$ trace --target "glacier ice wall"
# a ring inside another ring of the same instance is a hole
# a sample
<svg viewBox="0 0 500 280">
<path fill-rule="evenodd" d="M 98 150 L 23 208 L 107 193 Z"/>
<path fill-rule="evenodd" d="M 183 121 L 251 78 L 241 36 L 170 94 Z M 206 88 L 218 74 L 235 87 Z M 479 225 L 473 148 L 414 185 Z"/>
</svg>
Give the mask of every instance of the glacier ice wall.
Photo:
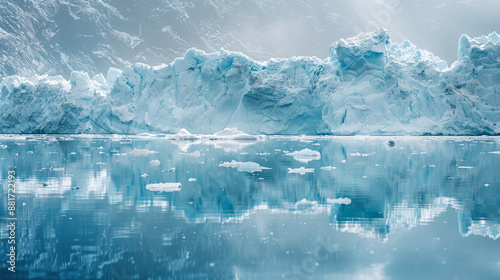
<svg viewBox="0 0 500 280">
<path fill-rule="evenodd" d="M 458 60 L 451 67 L 428 51 L 419 49 L 408 41 L 398 44 L 392 42 L 386 30 L 380 30 L 337 41 L 330 48 L 330 56 L 324 60 L 314 57 L 295 57 L 288 59 L 273 59 L 263 62 L 253 60 L 243 54 L 221 50 L 212 54 L 192 49 L 170 64 L 156 67 L 140 64 L 120 70 L 111 68 L 105 77 L 100 74 L 91 78 L 85 72 L 72 72 L 69 82 L 60 76 L 4 77 L 0 85 L 0 133 L 173 133 L 183 128 L 196 133 L 213 133 L 227 127 L 235 127 L 246 132 L 256 134 L 322 134 L 345 135 L 363 134 L 380 135 L 455 135 L 500 134 L 500 36 L 495 33 L 478 38 L 460 37 L 458 49 Z"/>
</svg>

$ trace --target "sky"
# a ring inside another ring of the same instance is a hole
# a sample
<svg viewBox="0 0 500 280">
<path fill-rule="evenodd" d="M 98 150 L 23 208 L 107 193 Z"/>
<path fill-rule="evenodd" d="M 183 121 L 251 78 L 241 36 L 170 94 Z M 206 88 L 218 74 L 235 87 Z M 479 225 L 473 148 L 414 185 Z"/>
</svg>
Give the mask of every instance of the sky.
<svg viewBox="0 0 500 280">
<path fill-rule="evenodd" d="M 120 0 L 44 0 L 8 0 L 0 2 L 0 76 L 19 74 L 27 76 L 38 74 L 62 75 L 69 78 L 71 71 L 85 71 L 92 75 L 106 72 L 111 67 L 121 68 L 139 62 L 151 65 L 168 64 L 191 48 L 212 52 L 222 49 L 241 52 L 256 60 L 266 60 L 272 58 L 288 58 L 294 56 L 316 56 L 323 59 L 328 57 L 330 46 L 337 40 L 350 37 L 382 27 L 387 29 L 394 42 L 410 41 L 419 48 L 433 52 L 451 65 L 457 58 L 457 42 L 462 34 L 473 36 L 487 35 L 493 31 L 500 32 L 500 0 L 461 1 L 439 0 L 335 0 Z"/>
<path fill-rule="evenodd" d="M 254 48 L 250 55 L 257 50 L 262 50 L 258 58 L 271 56 L 288 57 L 293 55 L 326 57 L 328 53 L 328 46 L 337 40 L 381 27 L 388 29 L 393 41 L 398 42 L 409 40 L 420 48 L 429 50 L 451 63 L 457 59 L 456 51 L 458 39 L 463 34 L 474 36 L 487 35 L 493 31 L 500 32 L 500 1 L 489 0 L 477 1 L 419 0 L 402 1 L 396 0 L 373 0 L 329 1 L 319 0 L 306 2 L 293 0 L 291 1 L 262 1 L 265 12 L 239 21 L 241 25 L 235 31 L 236 35 L 241 41 L 245 41 Z"/>
</svg>

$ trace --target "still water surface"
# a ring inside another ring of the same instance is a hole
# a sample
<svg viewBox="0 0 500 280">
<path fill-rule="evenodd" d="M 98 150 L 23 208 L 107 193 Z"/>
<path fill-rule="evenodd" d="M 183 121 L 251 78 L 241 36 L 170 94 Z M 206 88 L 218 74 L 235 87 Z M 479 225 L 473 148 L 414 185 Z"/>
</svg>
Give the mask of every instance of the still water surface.
<svg viewBox="0 0 500 280">
<path fill-rule="evenodd" d="M 2 136 L 0 140 L 0 177 L 2 181 L 0 259 L 0 279 L 279 279 L 500 279 L 500 138 L 488 137 L 469 138 L 451 137 L 278 137 L 249 142 L 227 141 L 174 141 L 165 137 L 90 136 Z M 9 169 L 16 172 L 17 261 L 15 274 L 7 272 L 8 234 L 7 176 Z"/>
</svg>

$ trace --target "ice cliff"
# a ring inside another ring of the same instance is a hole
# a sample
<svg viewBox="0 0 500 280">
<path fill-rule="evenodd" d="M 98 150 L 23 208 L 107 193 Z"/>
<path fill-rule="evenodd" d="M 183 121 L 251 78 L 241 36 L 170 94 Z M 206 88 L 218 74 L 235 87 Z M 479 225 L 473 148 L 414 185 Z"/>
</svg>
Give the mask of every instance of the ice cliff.
<svg viewBox="0 0 500 280">
<path fill-rule="evenodd" d="M 324 60 L 314 57 L 295 57 L 288 59 L 273 59 L 263 62 L 255 61 L 242 54 L 223 50 L 213 53 L 191 49 L 168 65 L 156 67 L 140 64 L 120 70 L 111 68 L 105 77 L 99 74 L 91 78 L 85 72 L 73 72 L 69 81 L 60 76 L 4 77 L 0 85 L 0 133 L 174 133 L 183 128 L 195 133 L 212 133 L 232 126 L 251 134 L 322 134 L 345 135 L 363 134 L 380 135 L 457 135 L 500 134 L 500 36 L 495 33 L 478 38 L 460 37 L 458 49 L 458 59 L 451 67 L 428 51 L 419 49 L 409 42 L 393 43 L 386 30 L 380 30 L 337 41 L 330 48 L 330 56 Z"/>
</svg>

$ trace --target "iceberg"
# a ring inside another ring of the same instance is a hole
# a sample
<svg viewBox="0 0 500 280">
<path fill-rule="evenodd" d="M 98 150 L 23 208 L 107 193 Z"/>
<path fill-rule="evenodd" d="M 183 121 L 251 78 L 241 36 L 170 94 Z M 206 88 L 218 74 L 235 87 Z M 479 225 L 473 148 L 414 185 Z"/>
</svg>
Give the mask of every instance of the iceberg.
<svg viewBox="0 0 500 280">
<path fill-rule="evenodd" d="M 248 134 L 238 130 L 237 128 L 224 128 L 223 130 L 216 133 L 211 136 L 210 135 L 210 139 L 215 140 L 233 140 L 250 141 L 254 141 L 259 139 L 256 136 Z"/>
<path fill-rule="evenodd" d="M 179 132 L 174 138 L 184 139 L 194 137 L 190 132 L 211 135 L 215 139 L 251 140 L 248 134 L 371 135 L 500 135 L 500 36 L 496 33 L 476 38 L 464 35 L 459 39 L 458 60 L 449 67 L 446 62 L 427 51 L 419 49 L 410 42 L 394 43 L 385 29 L 380 30 L 337 41 L 330 48 L 330 56 L 324 59 L 313 57 L 294 57 L 287 59 L 271 59 L 264 62 L 256 61 L 240 53 L 223 50 L 212 53 L 191 49 L 168 65 L 153 67 L 139 63 L 120 70 L 111 68 L 105 79 L 103 75 L 90 76 L 83 72 L 72 72 L 69 82 L 60 76 L 3 77 L 0 87 L 0 133 L 115 133 L 126 134 Z"/>
<path fill-rule="evenodd" d="M 302 175 L 305 175 L 307 173 L 314 173 L 314 168 L 309 168 L 302 167 L 298 168 L 288 168 L 288 173 L 294 173 Z"/>
<path fill-rule="evenodd" d="M 232 162 L 224 162 L 220 164 L 219 163 L 219 167 L 227 167 L 236 168 L 238 171 L 243 172 L 253 173 L 258 172 L 262 172 L 262 170 L 271 169 L 271 168 L 260 166 L 261 165 L 255 162 L 238 162 L 234 160 L 230 161 Z"/>
<path fill-rule="evenodd" d="M 148 184 L 144 187 L 147 189 L 151 191 L 164 192 L 173 192 L 180 191 L 181 189 L 181 183 L 155 183 L 151 184 Z"/>
<path fill-rule="evenodd" d="M 182 128 L 175 134 L 171 137 L 171 139 L 176 140 L 186 140 L 184 141 L 193 140 L 197 140 L 201 138 L 200 136 L 196 135 L 193 134 L 186 130 L 187 129 Z"/>
<path fill-rule="evenodd" d="M 307 163 L 310 161 L 315 160 L 319 160 L 321 159 L 321 155 L 318 151 L 314 151 L 307 148 L 302 150 L 290 153 L 286 153 L 287 156 L 291 156 L 295 158 L 294 159 L 302 163 Z"/>
<path fill-rule="evenodd" d="M 157 151 L 153 151 L 146 149 L 135 149 L 129 153 L 134 156 L 149 156 L 149 155 L 158 153 Z"/>
</svg>

